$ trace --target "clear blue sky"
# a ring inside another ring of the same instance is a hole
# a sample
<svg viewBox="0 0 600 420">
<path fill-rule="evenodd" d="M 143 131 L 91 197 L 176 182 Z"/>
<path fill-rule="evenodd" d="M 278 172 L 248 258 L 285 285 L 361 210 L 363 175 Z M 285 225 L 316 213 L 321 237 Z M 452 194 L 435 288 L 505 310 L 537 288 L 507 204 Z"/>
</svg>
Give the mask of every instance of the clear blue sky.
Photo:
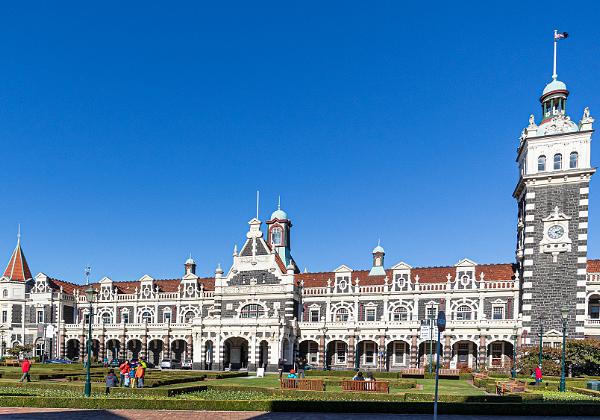
<svg viewBox="0 0 600 420">
<path fill-rule="evenodd" d="M 578 121 L 585 105 L 600 122 L 599 6 L 594 2 L 511 2 L 491 3 L 431 2 L 302 2 L 292 5 L 279 2 L 161 2 L 102 2 L 90 5 L 79 2 L 15 2 L 4 5 L 0 18 L 0 154 L 0 263 L 5 264 L 16 241 L 17 222 L 22 224 L 24 250 L 32 270 L 70 281 L 82 281 L 84 265 L 92 263 L 94 280 L 106 275 L 116 280 L 134 280 L 147 273 L 156 278 L 177 278 L 190 251 L 201 275 L 212 275 L 218 262 L 228 268 L 234 243 L 242 245 L 248 221 L 255 213 L 255 190 L 261 190 L 261 220 L 265 220 L 276 207 L 278 193 L 293 222 L 293 254 L 301 269 L 329 271 L 344 263 L 355 269 L 371 267 L 371 251 L 381 236 L 388 267 L 401 260 L 415 266 L 452 264 L 466 256 L 480 263 L 514 261 L 516 205 L 511 195 L 517 179 L 515 153 L 520 133 L 531 112 L 540 115 L 538 97 L 551 75 L 552 29 L 570 32 L 571 37 L 560 44 L 558 75 L 570 88 L 569 115 Z M 590 257 L 600 257 L 600 188 L 594 179 L 590 199 Z M 593 162 L 598 165 L 600 144 L 594 144 Z"/>
</svg>

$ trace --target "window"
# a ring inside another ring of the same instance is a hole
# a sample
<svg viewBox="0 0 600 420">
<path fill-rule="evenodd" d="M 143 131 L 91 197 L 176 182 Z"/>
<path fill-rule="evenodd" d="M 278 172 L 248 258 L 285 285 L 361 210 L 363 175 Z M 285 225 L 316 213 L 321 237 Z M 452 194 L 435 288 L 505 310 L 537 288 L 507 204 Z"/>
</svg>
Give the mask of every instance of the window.
<svg viewBox="0 0 600 420">
<path fill-rule="evenodd" d="M 569 168 L 573 169 L 578 167 L 578 153 L 576 152 L 572 152 L 570 155 L 569 164 Z"/>
<path fill-rule="evenodd" d="M 264 312 L 263 307 L 257 304 L 250 304 L 245 306 L 241 309 L 240 316 L 242 318 L 258 318 L 262 316 L 263 316 Z"/>
<path fill-rule="evenodd" d="M 313 364 L 317 364 L 318 362 L 318 345 L 315 341 L 310 341 L 308 344 L 308 352 L 307 356 L 309 363 Z"/>
<path fill-rule="evenodd" d="M 374 364 L 375 362 L 375 350 L 376 352 L 375 346 L 376 346 L 374 342 L 370 341 L 363 343 L 364 358 L 363 363 L 366 364 Z"/>
<path fill-rule="evenodd" d="M 89 313 L 85 313 L 84 316 L 84 323 L 87 324 L 90 322 L 90 315 Z"/>
<path fill-rule="evenodd" d="M 437 317 L 437 308 L 434 306 L 429 306 L 428 308 L 427 306 L 426 315 L 427 319 L 434 319 L 434 321 Z"/>
<path fill-rule="evenodd" d="M 313 322 L 319 322 L 320 318 L 320 310 L 318 309 L 311 309 L 310 312 L 310 321 Z"/>
<path fill-rule="evenodd" d="M 407 343 L 395 341 L 393 345 L 393 364 L 402 366 L 406 365 L 407 353 L 408 353 L 407 348 Z"/>
<path fill-rule="evenodd" d="M 42 310 L 38 310 L 37 313 L 37 323 L 40 324 L 44 323 L 44 311 Z"/>
<path fill-rule="evenodd" d="M 596 298 L 590 298 L 589 303 L 589 318 L 592 319 L 600 319 L 600 300 L 597 296 Z"/>
<path fill-rule="evenodd" d="M 341 308 L 337 310 L 335 316 L 335 321 L 338 322 L 347 322 L 349 318 L 349 314 L 348 309 L 344 308 Z"/>
<path fill-rule="evenodd" d="M 371 322 L 376 321 L 376 308 L 367 308 L 365 312 L 365 320 Z"/>
<path fill-rule="evenodd" d="M 143 310 L 141 314 L 141 321 L 144 323 L 152 323 L 152 314 L 150 311 L 146 310 Z"/>
<path fill-rule="evenodd" d="M 343 342 L 337 341 L 335 344 L 335 360 L 336 364 L 345 364 L 346 360 L 346 344 Z"/>
<path fill-rule="evenodd" d="M 393 321 L 407 321 L 408 319 L 408 311 L 407 309 L 403 307 L 399 307 L 394 310 L 393 315 Z"/>
<path fill-rule="evenodd" d="M 171 311 L 169 310 L 165 310 L 163 314 L 163 322 L 168 323 L 172 322 L 171 321 Z"/>
<path fill-rule="evenodd" d="M 461 305 L 463 306 L 458 307 L 456 311 L 456 315 L 455 319 L 458 320 L 471 320 L 472 316 L 472 310 L 469 306 L 465 305 Z"/>
<path fill-rule="evenodd" d="M 125 311 L 122 314 L 122 321 L 124 324 L 128 324 L 129 322 L 129 312 Z"/>
<path fill-rule="evenodd" d="M 3 297 L 6 298 L 8 297 L 8 291 L 9 290 L 5 289 L 3 291 Z"/>
<path fill-rule="evenodd" d="M 271 230 L 271 240 L 272 244 L 277 245 L 282 245 L 282 228 L 280 227 L 273 227 Z"/>
<path fill-rule="evenodd" d="M 187 311 L 184 315 L 184 319 L 185 323 L 192 323 L 193 320 L 195 316 L 195 312 L 191 310 L 189 311 Z"/>
<path fill-rule="evenodd" d="M 542 155 L 538 157 L 538 172 L 542 172 L 546 170 L 546 156 Z"/>
<path fill-rule="evenodd" d="M 8 312 L 7 310 L 3 310 L 2 313 L 2 323 L 7 323 L 8 319 Z"/>
<path fill-rule="evenodd" d="M 562 167 L 562 155 L 560 154 L 555 154 L 554 157 L 554 170 L 560 170 Z"/>
<path fill-rule="evenodd" d="M 111 313 L 106 312 L 104 313 L 103 313 L 101 317 L 103 325 L 104 324 L 108 324 L 112 323 L 112 318 L 110 314 Z"/>
<path fill-rule="evenodd" d="M 492 309 L 492 319 L 497 320 L 505 319 L 504 318 L 504 305 L 500 306 L 494 306 Z"/>
</svg>

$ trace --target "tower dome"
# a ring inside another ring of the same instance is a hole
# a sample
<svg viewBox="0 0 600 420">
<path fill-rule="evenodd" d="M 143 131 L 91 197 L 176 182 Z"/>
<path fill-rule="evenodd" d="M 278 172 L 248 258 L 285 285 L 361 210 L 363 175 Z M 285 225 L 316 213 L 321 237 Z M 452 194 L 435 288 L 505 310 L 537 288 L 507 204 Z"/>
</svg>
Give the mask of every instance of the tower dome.
<svg viewBox="0 0 600 420">
<path fill-rule="evenodd" d="M 185 263 L 186 264 L 191 264 L 195 265 L 196 264 L 194 260 L 191 257 L 187 259 Z"/>
<path fill-rule="evenodd" d="M 383 247 L 378 244 L 373 250 L 372 252 L 373 254 L 378 253 L 385 253 L 385 251 Z"/>
<path fill-rule="evenodd" d="M 565 94 L 563 93 L 567 93 L 568 96 L 568 91 L 565 83 L 554 78 L 551 82 L 546 85 L 542 93 L 542 98 L 547 95 L 551 93 L 557 93 L 559 92 Z"/>
<path fill-rule="evenodd" d="M 280 220 L 287 220 L 288 218 L 288 217 L 287 213 L 279 208 L 273 212 L 271 216 L 271 220 L 277 219 Z"/>
</svg>

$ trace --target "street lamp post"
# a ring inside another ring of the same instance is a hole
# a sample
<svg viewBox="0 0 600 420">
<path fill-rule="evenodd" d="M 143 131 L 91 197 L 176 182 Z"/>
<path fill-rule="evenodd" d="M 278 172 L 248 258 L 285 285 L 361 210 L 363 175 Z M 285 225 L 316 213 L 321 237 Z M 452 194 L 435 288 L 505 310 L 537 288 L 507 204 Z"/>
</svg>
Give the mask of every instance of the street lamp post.
<svg viewBox="0 0 600 420">
<path fill-rule="evenodd" d="M 569 307 L 561 307 L 562 325 L 562 347 L 561 370 L 561 374 L 559 392 L 566 392 L 565 366 L 566 358 L 566 343 L 567 323 L 569 312 Z"/>
<path fill-rule="evenodd" d="M 439 311 L 437 315 L 437 333 L 436 356 L 436 361 L 435 384 L 434 407 L 434 420 L 437 420 L 438 404 L 438 394 L 439 378 L 440 356 L 440 348 L 441 332 L 445 331 L 446 323 L 445 311 Z"/>
<path fill-rule="evenodd" d="M 540 315 L 539 322 L 539 330 L 540 328 L 539 337 L 539 364 L 540 370 L 542 365 L 543 344 L 543 336 L 544 332 L 543 323 L 544 317 Z"/>
<path fill-rule="evenodd" d="M 86 378 L 86 380 L 84 391 L 85 397 L 91 397 L 91 375 L 90 371 L 92 356 L 92 334 L 93 312 L 93 302 L 96 292 L 91 285 L 85 291 L 88 303 L 89 303 L 88 331 L 87 350 Z"/>
<path fill-rule="evenodd" d="M 322 328 L 323 334 L 323 347 L 324 345 L 323 353 L 324 357 L 323 364 L 323 371 L 327 371 L 327 343 L 326 334 L 327 330 L 326 323 L 326 319 L 324 319 L 324 324 Z"/>
<path fill-rule="evenodd" d="M 517 338 L 518 328 L 515 324 L 515 326 L 513 330 L 513 339 L 514 337 L 513 346 L 513 365 L 511 375 L 514 380 L 517 376 L 517 354 L 516 350 L 517 344 Z"/>
</svg>

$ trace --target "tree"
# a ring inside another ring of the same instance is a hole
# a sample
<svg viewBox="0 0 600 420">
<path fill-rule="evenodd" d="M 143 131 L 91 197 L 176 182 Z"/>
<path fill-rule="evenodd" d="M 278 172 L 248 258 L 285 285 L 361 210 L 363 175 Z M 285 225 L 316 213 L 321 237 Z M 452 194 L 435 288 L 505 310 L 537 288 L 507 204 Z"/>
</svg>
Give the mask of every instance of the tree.
<svg viewBox="0 0 600 420">
<path fill-rule="evenodd" d="M 567 374 L 571 374 L 576 376 L 583 375 L 600 375 L 600 341 L 596 340 L 586 339 L 584 340 L 567 340 L 566 345 L 566 363 Z M 542 352 L 542 371 L 544 375 L 557 376 L 561 374 L 562 347 L 543 347 Z M 521 348 L 518 357 L 518 363 L 519 369 L 522 374 L 529 374 L 534 371 L 539 362 L 539 346 L 529 346 Z"/>
</svg>

